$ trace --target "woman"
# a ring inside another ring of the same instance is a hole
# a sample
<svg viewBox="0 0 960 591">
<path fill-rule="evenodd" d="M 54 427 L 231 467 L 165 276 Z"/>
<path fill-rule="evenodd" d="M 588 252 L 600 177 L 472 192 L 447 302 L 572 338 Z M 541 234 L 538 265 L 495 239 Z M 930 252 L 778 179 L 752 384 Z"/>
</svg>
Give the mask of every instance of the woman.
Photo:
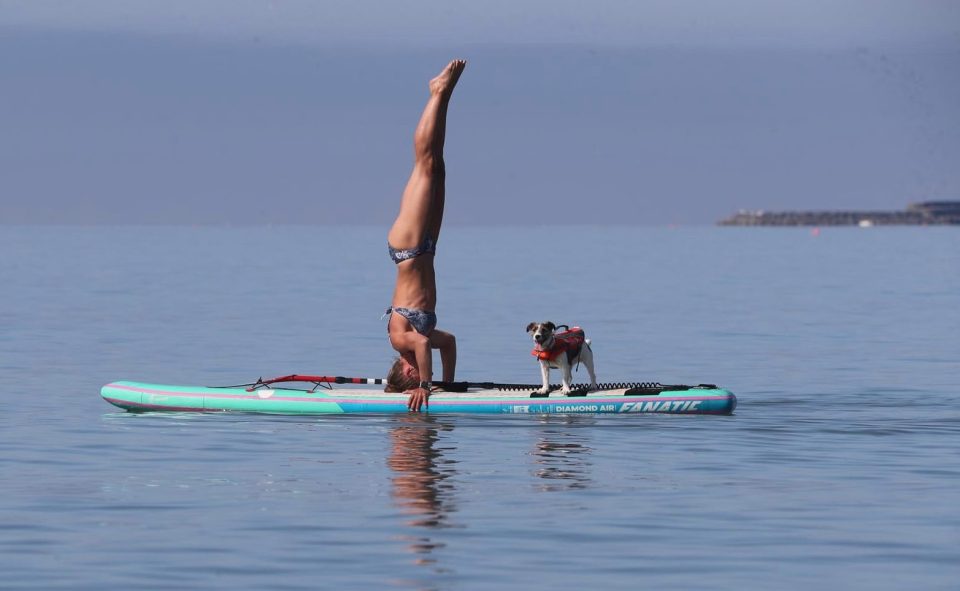
<svg viewBox="0 0 960 591">
<path fill-rule="evenodd" d="M 445 192 L 445 169 L 443 157 L 447 108 L 454 88 L 466 64 L 465 60 L 453 60 L 429 83 L 430 95 L 414 135 L 414 167 L 402 197 L 399 214 L 388 234 L 388 251 L 397 268 L 396 285 L 389 314 L 388 331 L 391 344 L 399 355 L 388 374 L 386 392 L 409 392 L 408 409 L 418 412 L 428 401 L 433 376 L 432 365 L 432 349 L 439 349 L 443 368 L 443 382 L 454 381 L 456 358 L 456 342 L 453 334 L 436 329 L 436 289 L 434 258 L 443 215 Z"/>
</svg>

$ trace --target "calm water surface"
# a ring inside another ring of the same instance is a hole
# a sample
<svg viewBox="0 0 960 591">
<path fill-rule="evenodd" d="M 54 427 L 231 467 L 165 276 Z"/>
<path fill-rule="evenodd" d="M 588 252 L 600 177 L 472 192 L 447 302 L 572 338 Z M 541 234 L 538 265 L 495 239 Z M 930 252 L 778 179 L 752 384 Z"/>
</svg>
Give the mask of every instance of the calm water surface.
<svg viewBox="0 0 960 591">
<path fill-rule="evenodd" d="M 734 417 L 509 416 L 280 417 L 230 414 L 126 414 L 100 400 L 99 386 L 116 378 L 218 386 L 294 372 L 381 376 L 391 356 L 380 315 L 389 301 L 394 271 L 378 228 L 1 228 L 0 233 L 0 372 L 6 405 L 0 417 L 0 587 L 12 589 L 229 588 L 233 589 L 770 588 L 956 589 L 960 572 L 960 235 L 956 228 L 825 229 L 818 237 L 806 230 L 602 228 L 446 229 L 436 264 L 441 283 L 440 324 L 460 337 L 460 379 L 536 381 L 538 373 L 524 328 L 532 319 L 581 324 L 593 340 L 600 380 L 710 381 L 735 390 L 741 402 Z M 565 260 L 542 256 L 542 244 L 562 244 Z"/>
</svg>

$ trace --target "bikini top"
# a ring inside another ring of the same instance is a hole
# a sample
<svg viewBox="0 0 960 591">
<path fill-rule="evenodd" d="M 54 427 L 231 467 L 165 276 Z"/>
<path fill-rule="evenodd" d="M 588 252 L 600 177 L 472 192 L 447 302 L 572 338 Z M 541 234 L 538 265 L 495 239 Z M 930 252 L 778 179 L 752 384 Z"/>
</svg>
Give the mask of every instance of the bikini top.
<svg viewBox="0 0 960 591">
<path fill-rule="evenodd" d="M 436 254 L 436 242 L 429 236 L 424 236 L 423 241 L 418 246 L 407 249 L 398 249 L 394 248 L 388 244 L 388 254 L 395 264 L 417 257 L 423 254 Z"/>
</svg>

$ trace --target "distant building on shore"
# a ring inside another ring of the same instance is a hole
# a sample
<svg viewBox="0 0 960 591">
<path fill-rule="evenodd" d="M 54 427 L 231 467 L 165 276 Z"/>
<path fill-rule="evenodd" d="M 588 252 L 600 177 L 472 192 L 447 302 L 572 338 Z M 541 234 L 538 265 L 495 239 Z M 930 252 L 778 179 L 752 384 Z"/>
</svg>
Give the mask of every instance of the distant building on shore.
<svg viewBox="0 0 960 591">
<path fill-rule="evenodd" d="M 878 225 L 960 225 L 960 201 L 927 201 L 910 204 L 904 211 L 786 211 L 782 212 L 750 211 L 743 210 L 717 223 L 723 226 L 857 226 L 866 227 Z"/>
</svg>

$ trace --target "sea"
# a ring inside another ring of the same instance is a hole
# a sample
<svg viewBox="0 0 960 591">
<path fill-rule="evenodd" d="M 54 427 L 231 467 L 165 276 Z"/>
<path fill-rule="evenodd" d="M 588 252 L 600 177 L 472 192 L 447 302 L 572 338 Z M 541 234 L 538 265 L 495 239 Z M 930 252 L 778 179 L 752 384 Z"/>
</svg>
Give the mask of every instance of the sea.
<svg viewBox="0 0 960 591">
<path fill-rule="evenodd" d="M 121 226 L 1 226 L 0 248 L 0 589 L 337 589 L 483 590 L 488 589 L 959 589 L 960 576 L 960 227 L 764 228 L 589 226 L 445 227 L 437 256 L 439 325 L 459 338 L 458 379 L 537 383 L 539 373 L 525 326 L 541 319 L 583 327 L 592 339 L 599 381 L 712 382 L 737 393 L 739 404 L 733 416 L 605 415 L 462 416 L 424 413 L 389 416 L 264 416 L 251 414 L 127 413 L 101 400 L 100 386 L 119 379 L 190 385 L 232 385 L 295 372 L 381 378 L 393 358 L 381 315 L 390 302 L 395 270 L 386 253 L 385 227 L 300 226 L 259 227 Z"/>
</svg>

